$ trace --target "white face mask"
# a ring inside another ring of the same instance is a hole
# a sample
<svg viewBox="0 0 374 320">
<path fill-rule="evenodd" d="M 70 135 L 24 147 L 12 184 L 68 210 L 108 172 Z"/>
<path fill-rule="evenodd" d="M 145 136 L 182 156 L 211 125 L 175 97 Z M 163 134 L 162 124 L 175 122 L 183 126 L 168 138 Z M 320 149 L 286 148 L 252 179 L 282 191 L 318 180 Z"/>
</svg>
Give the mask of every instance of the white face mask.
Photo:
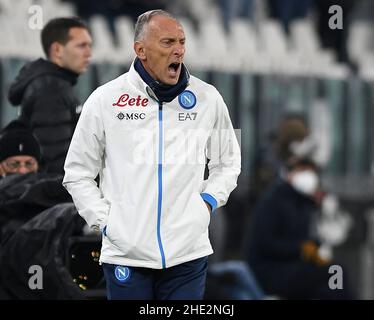
<svg viewBox="0 0 374 320">
<path fill-rule="evenodd" d="M 303 194 L 309 195 L 313 195 L 317 189 L 319 183 L 319 179 L 317 174 L 312 170 L 304 170 L 306 171 L 301 171 L 294 174 L 291 179 L 291 184 L 294 189 L 299 192 Z"/>
</svg>

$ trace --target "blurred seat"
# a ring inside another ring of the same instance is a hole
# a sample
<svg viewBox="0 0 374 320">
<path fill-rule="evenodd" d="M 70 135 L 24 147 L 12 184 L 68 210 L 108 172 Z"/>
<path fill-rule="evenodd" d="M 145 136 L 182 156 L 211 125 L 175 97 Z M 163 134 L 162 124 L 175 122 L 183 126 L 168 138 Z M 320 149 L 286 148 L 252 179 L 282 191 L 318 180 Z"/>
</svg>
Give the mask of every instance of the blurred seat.
<svg viewBox="0 0 374 320">
<path fill-rule="evenodd" d="M 278 54 L 283 55 L 287 54 L 288 49 L 287 38 L 283 29 L 282 25 L 278 22 L 274 20 L 267 20 L 262 22 L 259 29 L 259 33 L 261 37 L 262 44 L 264 49 L 274 54 Z"/>
<path fill-rule="evenodd" d="M 260 56 L 258 50 L 258 34 L 256 33 L 252 24 L 248 22 L 248 20 L 238 18 L 232 21 L 230 31 L 228 35 L 228 47 L 233 60 L 237 62 L 237 67 L 236 65 L 238 71 L 243 70 L 248 71 L 261 72 L 269 67 L 266 66 L 267 61 Z"/>
<path fill-rule="evenodd" d="M 206 68 L 206 64 L 208 61 L 207 57 L 203 54 L 201 54 L 199 43 L 199 36 L 191 21 L 186 18 L 180 18 L 179 21 L 183 27 L 185 33 L 186 41 L 186 50 L 185 59 L 186 63 L 190 68 L 194 69 L 198 69 L 205 70 Z"/>
<path fill-rule="evenodd" d="M 369 55 L 373 55 L 373 39 L 374 41 L 373 32 L 373 24 L 369 22 L 365 21 L 354 21 L 350 27 L 347 42 L 347 47 L 349 56 L 352 61 L 359 63 L 361 59 Z"/>
<path fill-rule="evenodd" d="M 29 59 L 34 59 L 43 55 L 42 48 L 40 42 L 40 36 L 41 28 L 52 18 L 64 16 L 75 16 L 75 8 L 72 4 L 66 3 L 62 3 L 56 0 L 45 1 L 23 0 L 16 1 L 6 0 L 0 0 L 0 24 L 2 32 L 0 34 L 0 42 L 7 45 L 0 46 L 0 57 L 15 57 Z M 37 18 L 41 18 L 41 24 L 36 23 Z M 38 12 L 38 6 L 40 9 Z"/>
<path fill-rule="evenodd" d="M 115 19 L 114 26 L 116 34 L 118 46 L 117 49 L 119 54 L 121 58 L 121 63 L 129 65 L 135 57 L 133 46 L 134 38 L 134 25 L 131 17 L 125 16 L 120 16 Z"/>
<path fill-rule="evenodd" d="M 298 64 L 298 68 L 301 74 L 312 74 L 319 75 L 322 73 L 330 72 L 329 67 L 334 65 L 336 60 L 336 55 L 331 49 L 322 49 L 321 44 L 312 21 L 308 19 L 300 19 L 294 21 L 290 26 L 290 40 L 291 48 L 294 50 L 297 57 L 296 61 Z"/>
<path fill-rule="evenodd" d="M 298 51 L 303 53 L 308 54 L 312 53 L 313 54 L 319 51 L 321 46 L 317 35 L 315 29 L 310 20 L 304 19 L 296 20 L 290 25 L 290 32 L 291 40 L 293 45 Z"/>
<path fill-rule="evenodd" d="M 107 62 L 122 63 L 122 57 L 118 54 L 116 52 L 114 45 L 113 36 L 110 30 L 109 31 L 109 26 L 104 16 L 100 15 L 95 15 L 90 18 L 89 23 L 92 35 L 93 40 L 92 59 L 95 62 Z"/>
<path fill-rule="evenodd" d="M 75 7 L 72 3 L 68 2 L 63 2 L 59 0 L 47 0 L 42 1 L 32 1 L 36 5 L 41 5 L 41 6 L 43 10 L 43 14 L 44 24 L 49 20 L 53 18 L 60 17 L 65 17 L 74 16 L 76 15 L 76 11 Z"/>
<path fill-rule="evenodd" d="M 230 66 L 234 63 L 232 59 L 227 59 L 229 52 L 227 44 L 227 38 L 226 33 L 220 21 L 215 18 L 210 18 L 200 22 L 199 29 L 199 42 L 200 53 L 206 55 L 209 60 L 207 62 L 210 67 L 215 70 L 230 70 Z"/>
<path fill-rule="evenodd" d="M 277 21 L 270 19 L 262 21 L 259 25 L 259 47 L 261 56 L 269 61 L 269 72 L 284 72 L 288 73 L 291 72 L 295 65 L 292 56 L 292 52 L 289 51 L 288 44 L 288 40 L 281 24 Z"/>
<path fill-rule="evenodd" d="M 374 37 L 372 31 L 374 24 L 368 21 L 362 21 L 358 20 L 353 22 L 349 30 L 347 42 L 347 48 L 349 57 L 351 61 L 357 65 L 360 75 L 367 79 L 374 79 Z"/>
</svg>

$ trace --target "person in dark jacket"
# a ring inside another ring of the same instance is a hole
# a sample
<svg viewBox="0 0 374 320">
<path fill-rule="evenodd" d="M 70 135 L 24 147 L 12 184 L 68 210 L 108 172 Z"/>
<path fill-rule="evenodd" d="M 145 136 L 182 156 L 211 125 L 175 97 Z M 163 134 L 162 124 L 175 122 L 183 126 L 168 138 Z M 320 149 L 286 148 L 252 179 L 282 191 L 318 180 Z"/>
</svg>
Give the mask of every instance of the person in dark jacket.
<svg viewBox="0 0 374 320">
<path fill-rule="evenodd" d="M 34 215 L 29 214 L 29 218 L 24 223 L 13 230 L 0 244 L 0 267 L 2 271 L 0 275 L 0 299 L 30 300 L 56 300 L 85 299 L 85 293 L 73 279 L 67 260 L 66 254 L 70 246 L 69 244 L 70 238 L 81 234 L 82 226 L 85 222 L 78 214 L 73 203 L 63 202 Z M 86 263 L 81 269 L 83 274 L 90 273 Z M 37 270 L 42 271 L 42 280 L 36 279 Z M 101 270 L 97 263 L 90 263 L 91 268 Z M 85 255 L 80 254 L 80 258 Z"/>
<path fill-rule="evenodd" d="M 90 61 L 92 40 L 86 25 L 77 18 L 57 18 L 48 22 L 41 32 L 41 41 L 47 60 L 41 58 L 27 64 L 23 67 L 9 90 L 8 98 L 13 105 L 22 105 L 20 119 L 30 124 L 35 135 L 41 144 L 44 161 L 41 165 L 41 169 L 46 172 L 63 173 L 64 160 L 80 113 L 80 104 L 73 91 L 73 87 L 76 83 L 78 76 L 86 71 Z"/>
<path fill-rule="evenodd" d="M 321 255 L 318 236 L 313 227 L 318 209 L 319 180 L 316 166 L 310 159 L 295 159 L 288 167 L 282 178 L 274 183 L 259 202 L 254 210 L 249 231 L 248 262 L 266 294 L 279 296 L 285 299 L 351 299 L 352 295 L 344 272 L 344 289 L 335 290 L 329 289 L 329 280 L 332 275 L 329 272 L 329 267 L 336 263 Z"/>
<path fill-rule="evenodd" d="M 20 120 L 14 120 L 7 125 L 0 133 L 0 176 L 3 178 L 11 174 L 15 174 L 16 173 L 21 174 L 34 173 L 38 171 L 40 159 L 41 159 L 41 152 L 39 143 L 28 126 Z"/>
</svg>

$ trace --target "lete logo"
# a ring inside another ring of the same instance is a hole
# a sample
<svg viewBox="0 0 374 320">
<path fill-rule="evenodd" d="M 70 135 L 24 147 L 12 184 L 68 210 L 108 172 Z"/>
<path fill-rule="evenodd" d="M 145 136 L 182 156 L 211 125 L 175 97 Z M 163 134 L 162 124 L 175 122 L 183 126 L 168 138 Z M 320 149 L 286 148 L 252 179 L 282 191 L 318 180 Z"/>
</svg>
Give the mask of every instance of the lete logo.
<svg viewBox="0 0 374 320">
<path fill-rule="evenodd" d="M 144 107 L 147 106 L 148 102 L 148 99 L 146 98 L 141 98 L 140 94 L 139 96 L 138 94 L 137 98 L 130 98 L 129 94 L 124 94 L 120 96 L 117 102 L 112 104 L 114 106 L 122 107 L 129 106 L 140 106 Z"/>
</svg>

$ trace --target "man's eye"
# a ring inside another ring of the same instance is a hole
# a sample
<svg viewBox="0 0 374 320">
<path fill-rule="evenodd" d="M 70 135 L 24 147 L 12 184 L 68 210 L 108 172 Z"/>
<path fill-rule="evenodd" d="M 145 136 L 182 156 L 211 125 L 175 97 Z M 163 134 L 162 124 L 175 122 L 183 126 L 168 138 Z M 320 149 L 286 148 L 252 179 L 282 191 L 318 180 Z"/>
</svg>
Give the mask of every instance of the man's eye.
<svg viewBox="0 0 374 320">
<path fill-rule="evenodd" d="M 20 163 L 18 162 L 8 162 L 6 163 L 9 168 L 12 169 L 17 169 L 20 165 Z"/>
</svg>

